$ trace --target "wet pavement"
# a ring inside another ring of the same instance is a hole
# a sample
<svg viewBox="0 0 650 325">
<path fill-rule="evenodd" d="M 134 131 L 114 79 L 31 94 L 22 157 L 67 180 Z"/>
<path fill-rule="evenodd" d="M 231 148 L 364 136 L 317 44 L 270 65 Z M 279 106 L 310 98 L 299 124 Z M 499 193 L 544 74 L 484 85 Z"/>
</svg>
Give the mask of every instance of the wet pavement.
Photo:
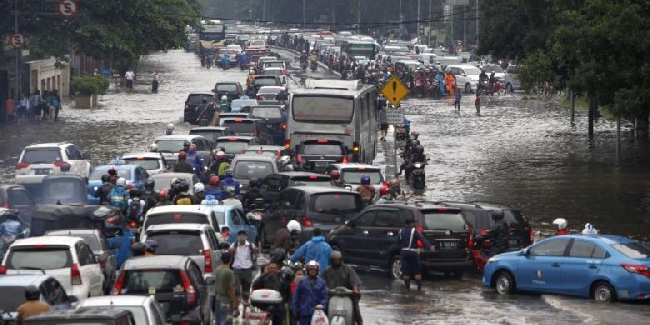
<svg viewBox="0 0 650 325">
<path fill-rule="evenodd" d="M 645 141 L 634 141 L 624 136 L 620 165 L 615 161 L 615 125 L 603 120 L 597 124 L 595 141 L 588 140 L 585 114 L 578 113 L 576 126 L 569 125 L 569 111 L 551 103 L 523 100 L 518 96 L 483 98 L 482 117 L 474 116 L 473 96 L 466 95 L 460 113 L 455 111 L 449 100 L 411 99 L 403 103 L 414 130 L 420 131 L 422 141 L 431 160 L 426 170 L 428 183 L 424 196 L 429 199 L 488 200 L 515 205 L 523 210 L 535 229 L 548 230 L 553 219 L 561 216 L 569 219 L 569 229 L 578 230 L 588 221 L 594 223 L 602 232 L 628 235 L 648 241 L 650 231 L 649 144 Z M 3 126 L 0 130 L 0 176 L 5 183 L 13 179 L 13 167 L 22 148 L 31 142 L 70 141 L 91 152 L 94 164 L 105 163 L 114 154 L 145 149 L 156 136 L 163 134 L 166 123 L 175 123 L 177 133 L 185 133 L 191 127 L 180 122 L 187 93 L 194 91 L 210 91 L 217 81 L 245 81 L 246 72 L 238 70 L 202 69 L 196 56 L 183 50 L 145 56 L 138 67 L 139 84 L 133 94 L 109 92 L 101 98 L 102 107 L 92 110 L 66 108 L 61 112 L 65 121 Z M 391 280 L 381 272 L 363 272 L 362 312 L 368 324 L 482 324 L 489 323 L 512 324 L 539 324 L 552 322 L 558 324 L 605 324 L 650 321 L 648 304 L 628 303 L 598 304 L 584 299 L 541 295 L 516 295 L 503 297 L 481 287 L 479 277 L 456 280 L 434 278 L 426 281 L 424 293 L 406 292 L 400 282 Z M 162 79 L 159 94 L 150 94 L 147 84 L 153 69 L 159 70 Z M 377 164 L 391 163 L 391 141 L 381 144 Z M 329 73 L 320 69 L 311 77 L 326 78 Z"/>
</svg>

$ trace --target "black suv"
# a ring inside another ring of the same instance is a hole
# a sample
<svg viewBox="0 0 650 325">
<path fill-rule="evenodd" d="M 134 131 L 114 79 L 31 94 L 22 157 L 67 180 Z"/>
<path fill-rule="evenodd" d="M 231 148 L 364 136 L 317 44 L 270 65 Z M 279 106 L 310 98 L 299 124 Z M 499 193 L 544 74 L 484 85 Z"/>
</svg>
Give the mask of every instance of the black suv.
<svg viewBox="0 0 650 325">
<path fill-rule="evenodd" d="M 264 129 L 263 133 L 268 133 L 271 137 L 271 144 L 276 145 L 284 145 L 285 133 L 287 127 L 285 119 L 282 112 L 282 105 L 261 105 L 259 106 L 252 106 L 250 111 L 251 113 L 251 117 L 259 119 Z"/>
<path fill-rule="evenodd" d="M 189 256 L 169 255 L 160 255 L 148 257 L 137 257 L 129 259 L 123 263 L 120 275 L 113 288 L 112 295 L 154 295 L 156 300 L 163 306 L 168 321 L 173 323 L 184 322 L 195 324 L 205 324 L 210 320 L 212 304 L 209 293 L 208 287 L 215 285 L 215 278 L 210 275 L 204 279 L 199 266 Z"/>
<path fill-rule="evenodd" d="M 344 224 L 348 220 L 354 218 L 362 209 L 363 204 L 358 193 L 339 188 L 331 187 L 305 186 L 288 187 L 281 192 L 263 216 L 260 227 L 261 244 L 264 246 L 273 241 L 273 237 L 277 230 L 283 228 L 291 220 L 296 220 L 302 224 L 302 230 L 300 240 L 302 244 L 311 238 L 313 228 L 319 228 L 326 233 L 330 230 Z"/>
<path fill-rule="evenodd" d="M 271 202 L 275 201 L 281 191 L 289 187 L 304 185 L 323 186 L 327 187 L 331 186 L 331 181 L 330 177 L 326 175 L 304 172 L 282 172 L 280 173 L 276 173 L 266 176 L 262 182 L 260 187 L 260 191 L 266 202 Z"/>
<path fill-rule="evenodd" d="M 223 95 L 226 95 L 228 99 L 228 103 L 235 99 L 239 99 L 239 98 L 243 93 L 243 89 L 242 85 L 238 82 L 217 82 L 213 90 L 215 99 L 215 101 L 219 101 Z"/>
<path fill-rule="evenodd" d="M 323 173 L 330 164 L 347 162 L 347 150 L 345 146 L 341 141 L 324 139 L 320 139 L 316 140 L 304 140 L 300 145 L 296 146 L 295 159 L 295 163 L 296 169 L 316 172 L 317 173 Z"/>
<path fill-rule="evenodd" d="M 427 203 L 410 203 L 398 201 L 391 201 L 370 206 L 363 210 L 358 217 L 335 229 L 328 235 L 328 241 L 333 249 L 341 250 L 346 263 L 373 268 L 388 269 L 392 278 L 399 279 L 401 275 L 400 247 L 395 243 L 400 229 L 404 227 L 406 217 L 415 215 L 416 221 L 416 229 L 422 233 L 436 248 L 435 252 L 424 250 L 419 254 L 425 271 L 438 271 L 457 278 L 461 277 L 464 272 L 471 270 L 472 262 L 469 247 L 470 232 L 460 209 Z"/>
<path fill-rule="evenodd" d="M 215 98 L 214 94 L 207 92 L 191 92 L 188 96 L 185 102 L 184 115 L 184 122 L 188 122 L 191 124 L 198 124 L 198 116 L 200 112 L 198 112 L 198 105 L 201 104 L 203 99 L 206 99 L 208 104 L 215 104 Z"/>
</svg>

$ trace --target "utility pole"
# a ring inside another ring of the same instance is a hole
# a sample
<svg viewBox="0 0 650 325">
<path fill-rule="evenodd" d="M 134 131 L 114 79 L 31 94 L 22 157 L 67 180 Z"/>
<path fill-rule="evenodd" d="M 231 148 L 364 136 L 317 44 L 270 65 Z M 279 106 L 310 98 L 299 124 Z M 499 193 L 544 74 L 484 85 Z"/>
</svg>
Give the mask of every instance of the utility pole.
<svg viewBox="0 0 650 325">
<path fill-rule="evenodd" d="M 263 0 L 263 6 L 262 21 L 265 22 L 266 22 L 266 0 Z"/>
<path fill-rule="evenodd" d="M 305 0 L 302 1 L 303 6 L 302 15 L 302 26 L 304 30 L 306 24 L 305 17 L 305 11 L 306 9 L 305 4 Z"/>
<path fill-rule="evenodd" d="M 400 38 L 401 40 L 402 24 L 402 0 L 400 0 L 399 3 L 399 32 Z"/>
<path fill-rule="evenodd" d="M 419 0 L 417 0 L 417 30 L 416 34 L 418 39 L 418 43 L 420 43 L 420 11 L 421 5 L 420 7 L 421 1 Z"/>
<path fill-rule="evenodd" d="M 479 0 L 476 0 L 476 10 L 475 14 L 476 28 L 476 44 L 478 47 L 479 43 L 479 21 L 480 23 L 479 14 Z"/>
<path fill-rule="evenodd" d="M 21 53 L 21 48 L 16 46 L 15 51 L 15 73 L 14 80 L 15 84 L 14 95 L 14 107 L 18 107 L 20 100 L 19 95 L 20 97 L 20 87 L 21 83 L 20 76 L 20 64 L 19 64 Z M 15 34 L 19 33 L 18 21 L 19 17 L 19 13 L 18 6 L 19 0 L 14 0 L 14 22 Z"/>
<path fill-rule="evenodd" d="M 358 12 L 357 23 L 357 34 L 360 34 L 361 16 L 361 0 L 356 0 L 358 1 L 357 5 L 358 3 L 357 14 Z"/>
<path fill-rule="evenodd" d="M 253 21 L 252 12 L 252 0 L 249 0 L 249 22 L 252 22 Z"/>
<path fill-rule="evenodd" d="M 469 7 L 467 6 L 463 6 L 463 45 L 466 49 L 467 48 L 466 37 L 466 31 L 467 23 L 466 14 Z"/>
<path fill-rule="evenodd" d="M 429 21 L 428 24 L 429 29 L 428 34 L 428 46 L 432 47 L 431 46 L 431 34 L 432 28 L 431 30 L 432 12 L 431 14 L 432 6 L 432 0 L 429 0 L 428 21 Z"/>
</svg>

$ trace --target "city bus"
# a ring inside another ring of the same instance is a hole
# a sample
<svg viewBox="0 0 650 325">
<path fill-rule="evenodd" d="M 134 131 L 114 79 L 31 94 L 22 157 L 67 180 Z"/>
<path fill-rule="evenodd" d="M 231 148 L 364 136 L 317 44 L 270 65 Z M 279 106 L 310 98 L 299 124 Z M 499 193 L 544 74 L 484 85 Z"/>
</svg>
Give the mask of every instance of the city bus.
<svg viewBox="0 0 650 325">
<path fill-rule="evenodd" d="M 285 141 L 285 149 L 295 149 L 305 140 L 336 140 L 345 144 L 348 156 L 344 161 L 367 163 L 372 163 L 376 154 L 377 139 L 376 104 L 377 91 L 375 87 L 370 85 L 364 85 L 357 81 L 347 81 L 325 80 L 319 82 L 314 80 L 305 84 L 312 89 L 296 89 L 290 94 Z"/>
<path fill-rule="evenodd" d="M 360 41 L 346 40 L 341 42 L 341 51 L 345 53 L 350 57 L 363 56 L 370 60 L 375 60 L 376 46 L 374 42 L 370 41 Z"/>
<path fill-rule="evenodd" d="M 201 20 L 201 27 L 199 33 L 199 39 L 202 40 L 219 42 L 220 41 L 225 40 L 226 36 L 226 28 L 225 24 L 218 20 Z"/>
</svg>

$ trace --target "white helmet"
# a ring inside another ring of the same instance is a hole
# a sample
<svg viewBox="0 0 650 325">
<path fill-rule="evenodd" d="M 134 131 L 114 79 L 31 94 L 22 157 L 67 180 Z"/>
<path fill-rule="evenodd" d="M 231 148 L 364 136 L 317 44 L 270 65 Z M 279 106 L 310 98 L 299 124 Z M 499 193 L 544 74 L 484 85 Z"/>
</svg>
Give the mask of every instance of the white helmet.
<svg viewBox="0 0 650 325">
<path fill-rule="evenodd" d="M 194 191 L 195 193 L 204 192 L 205 190 L 205 185 L 199 182 L 194 185 Z"/>
<path fill-rule="evenodd" d="M 557 218 L 551 223 L 557 226 L 557 228 L 561 230 L 566 229 L 567 225 L 567 221 L 563 218 Z"/>
<path fill-rule="evenodd" d="M 582 232 L 582 234 L 587 235 L 593 235 L 598 234 L 597 230 L 595 228 L 592 224 L 588 223 L 585 224 L 585 228 Z"/>
<path fill-rule="evenodd" d="M 126 186 L 126 180 L 122 177 L 121 177 L 117 179 L 116 184 L 118 186 Z"/>
<path fill-rule="evenodd" d="M 149 150 L 152 152 L 156 152 L 158 148 L 156 144 L 152 144 L 149 146 Z"/>
<path fill-rule="evenodd" d="M 174 130 L 174 124 L 170 123 L 167 125 L 167 129 L 170 130 Z"/>
<path fill-rule="evenodd" d="M 229 98 L 225 95 L 222 95 L 221 97 L 221 101 L 227 101 L 228 99 Z"/>
<path fill-rule="evenodd" d="M 295 220 L 292 220 L 288 222 L 286 228 L 291 232 L 295 231 L 299 233 L 301 232 L 301 226 L 299 222 Z"/>
</svg>

